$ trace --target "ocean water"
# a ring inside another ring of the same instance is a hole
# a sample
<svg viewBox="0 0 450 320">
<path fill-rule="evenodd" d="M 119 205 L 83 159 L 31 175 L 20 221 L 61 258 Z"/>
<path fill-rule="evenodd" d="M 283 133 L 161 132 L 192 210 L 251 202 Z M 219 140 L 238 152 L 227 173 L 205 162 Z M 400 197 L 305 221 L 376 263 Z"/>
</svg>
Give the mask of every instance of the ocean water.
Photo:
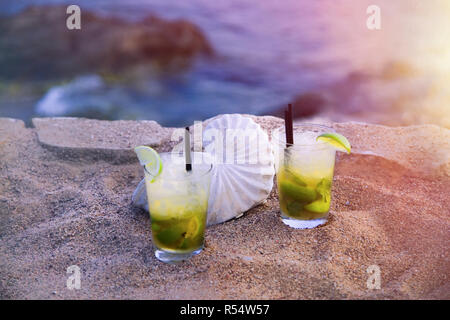
<svg viewBox="0 0 450 320">
<path fill-rule="evenodd" d="M 179 76 L 147 83 L 150 90 L 144 94 L 126 92 L 121 88 L 110 88 L 106 91 L 85 93 L 88 104 L 81 96 L 78 104 L 67 106 L 55 113 L 54 108 L 42 106 L 46 100 L 42 100 L 33 106 L 33 112 L 38 115 L 61 115 L 83 113 L 83 105 L 92 105 L 92 101 L 112 99 L 121 103 L 112 107 L 106 102 L 100 104 L 97 109 L 108 118 L 154 119 L 165 125 L 180 126 L 221 113 L 242 113 L 265 114 L 287 103 L 300 94 L 333 85 L 355 72 L 377 73 L 393 61 L 399 61 L 428 72 L 445 72 L 450 70 L 450 47 L 447 42 L 450 31 L 449 15 L 450 1 L 442 0 L 421 1 L 417 0 L 378 1 L 360 0 L 214 0 L 79 0 L 75 1 L 53 0 L 28 0 L 16 1 L 0 1 L 0 13 L 12 14 L 31 4 L 75 4 L 103 15 L 116 15 L 133 21 L 152 13 L 168 19 L 186 19 L 198 25 L 207 36 L 218 56 L 214 61 L 198 61 L 192 70 Z M 376 3 L 381 9 L 381 30 L 369 30 L 366 25 L 367 7 Z M 59 88 L 54 88 L 53 97 L 59 93 Z M 96 75 L 87 75 L 90 82 Z"/>
</svg>

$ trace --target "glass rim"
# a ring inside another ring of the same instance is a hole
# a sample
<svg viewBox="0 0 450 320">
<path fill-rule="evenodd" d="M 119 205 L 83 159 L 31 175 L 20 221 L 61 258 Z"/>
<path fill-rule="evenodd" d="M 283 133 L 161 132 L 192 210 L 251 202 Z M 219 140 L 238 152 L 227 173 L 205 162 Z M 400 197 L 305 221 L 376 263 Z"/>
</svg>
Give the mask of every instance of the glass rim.
<svg viewBox="0 0 450 320">
<path fill-rule="evenodd" d="M 191 169 L 192 175 L 186 177 L 180 178 L 164 178 L 165 181 L 184 181 L 201 179 L 202 177 L 206 176 L 212 172 L 213 166 L 213 162 L 204 164 L 209 165 L 209 168 L 204 172 L 200 173 L 196 172 L 192 169 L 192 171 Z M 157 176 L 153 175 L 147 170 L 146 165 L 144 165 L 144 170 L 146 174 L 155 179 L 159 179 L 157 178 L 161 176 L 161 174 L 155 175 Z M 162 158 L 167 155 L 179 154 L 181 153 L 171 152 L 163 152 L 158 155 Z M 198 154 L 205 155 L 209 153 L 204 152 L 191 152 L 191 155 Z M 163 171 L 164 169 L 164 162 L 163 164 Z M 191 164 L 194 166 L 194 163 Z"/>
<path fill-rule="evenodd" d="M 291 144 L 286 142 L 285 137 L 285 126 L 280 126 L 273 130 L 272 138 L 278 138 L 274 140 L 280 145 L 284 145 L 284 147 L 295 148 L 299 147 L 320 148 L 330 148 L 330 146 L 327 142 L 321 141 L 317 141 L 313 144 L 303 144 L 295 143 Z M 326 132 L 335 133 L 336 131 L 331 127 L 324 125 L 320 124 L 308 123 L 300 123 L 298 124 L 294 124 L 293 127 L 294 137 L 295 135 L 295 129 L 298 128 L 314 127 L 324 129 L 324 133 Z M 282 133 L 284 134 L 282 136 L 274 137 L 275 133 Z"/>
</svg>

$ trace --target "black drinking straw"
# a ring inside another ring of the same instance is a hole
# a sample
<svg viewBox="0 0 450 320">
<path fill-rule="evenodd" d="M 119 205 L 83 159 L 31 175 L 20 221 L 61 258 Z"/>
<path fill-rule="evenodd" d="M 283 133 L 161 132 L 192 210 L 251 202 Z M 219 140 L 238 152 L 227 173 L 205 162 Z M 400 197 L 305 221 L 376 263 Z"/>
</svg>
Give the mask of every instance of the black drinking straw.
<svg viewBox="0 0 450 320">
<path fill-rule="evenodd" d="M 190 144 L 190 131 L 189 127 L 186 127 L 185 135 L 184 139 L 185 145 L 185 163 L 186 171 L 191 171 L 192 169 L 191 151 Z"/>
<path fill-rule="evenodd" d="M 285 125 L 286 143 L 286 147 L 288 147 L 294 143 L 293 138 L 293 121 L 292 108 L 292 104 L 289 104 L 287 110 L 285 110 Z"/>
</svg>

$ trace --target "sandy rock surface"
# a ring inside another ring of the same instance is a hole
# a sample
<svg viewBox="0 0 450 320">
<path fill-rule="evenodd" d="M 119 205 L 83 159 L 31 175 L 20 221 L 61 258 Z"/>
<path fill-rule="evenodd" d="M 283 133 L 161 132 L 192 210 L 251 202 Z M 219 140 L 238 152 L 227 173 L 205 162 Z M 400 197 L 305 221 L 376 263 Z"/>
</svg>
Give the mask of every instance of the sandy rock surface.
<svg viewBox="0 0 450 320">
<path fill-rule="evenodd" d="M 251 210 L 241 218 L 208 228 L 206 235 L 206 248 L 201 254 L 180 265 L 167 265 L 159 262 L 153 257 L 149 216 L 146 212 L 131 205 L 131 195 L 144 173 L 134 157 L 114 157 L 115 152 L 130 152 L 131 148 L 142 137 L 130 133 L 148 130 L 146 125 L 138 122 L 102 122 L 95 125 L 89 120 L 76 119 L 73 126 L 58 129 L 59 120 L 33 120 L 35 128 L 26 128 L 22 121 L 2 118 L 0 125 L 0 297 L 4 299 L 27 298 L 49 299 L 120 298 L 194 299 L 229 298 L 283 299 L 398 298 L 424 299 L 450 298 L 450 264 L 448 252 L 450 241 L 450 146 L 450 130 L 430 125 L 394 128 L 360 123 L 333 123 L 334 128 L 348 137 L 356 152 L 350 155 L 340 154 L 337 159 L 332 195 L 331 219 L 325 226 L 310 230 L 293 230 L 281 223 L 276 189 L 265 203 Z M 81 290 L 68 290 L 66 270 L 72 264 L 81 268 Z M 381 290 L 372 290 L 367 288 L 367 267 L 377 265 L 381 271 Z M 282 124 L 282 120 L 274 117 L 254 117 L 268 132 Z M 160 140 L 150 140 L 158 151 L 168 151 L 173 145 L 163 133 Z M 152 123 L 148 131 L 158 124 Z"/>
</svg>

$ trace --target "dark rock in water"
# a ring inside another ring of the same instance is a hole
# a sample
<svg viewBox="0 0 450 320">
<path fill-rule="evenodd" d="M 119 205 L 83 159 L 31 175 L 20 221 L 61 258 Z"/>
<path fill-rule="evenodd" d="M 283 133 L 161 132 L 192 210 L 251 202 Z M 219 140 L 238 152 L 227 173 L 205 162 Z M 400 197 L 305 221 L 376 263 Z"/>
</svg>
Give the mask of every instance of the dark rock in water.
<svg viewBox="0 0 450 320">
<path fill-rule="evenodd" d="M 326 104 L 326 100 L 324 96 L 318 93 L 305 93 L 298 96 L 292 101 L 293 113 L 293 118 L 299 118 L 308 117 L 320 113 L 323 109 Z M 284 105 L 273 111 L 270 115 L 278 116 L 279 117 L 284 118 L 284 111 L 287 107 L 287 105 Z"/>
<path fill-rule="evenodd" d="M 66 23 L 67 15 L 65 6 L 40 6 L 29 8 L 14 16 L 0 18 L 0 78 L 20 80 L 69 78 L 84 73 L 97 73 L 114 74 L 125 71 L 166 72 L 178 71 L 188 67 L 199 54 L 212 55 L 212 48 L 202 32 L 192 23 L 180 20 L 176 21 L 168 21 L 152 16 L 139 22 L 131 23 L 117 18 L 101 17 L 85 10 L 81 11 L 81 30 L 67 30 Z"/>
</svg>

